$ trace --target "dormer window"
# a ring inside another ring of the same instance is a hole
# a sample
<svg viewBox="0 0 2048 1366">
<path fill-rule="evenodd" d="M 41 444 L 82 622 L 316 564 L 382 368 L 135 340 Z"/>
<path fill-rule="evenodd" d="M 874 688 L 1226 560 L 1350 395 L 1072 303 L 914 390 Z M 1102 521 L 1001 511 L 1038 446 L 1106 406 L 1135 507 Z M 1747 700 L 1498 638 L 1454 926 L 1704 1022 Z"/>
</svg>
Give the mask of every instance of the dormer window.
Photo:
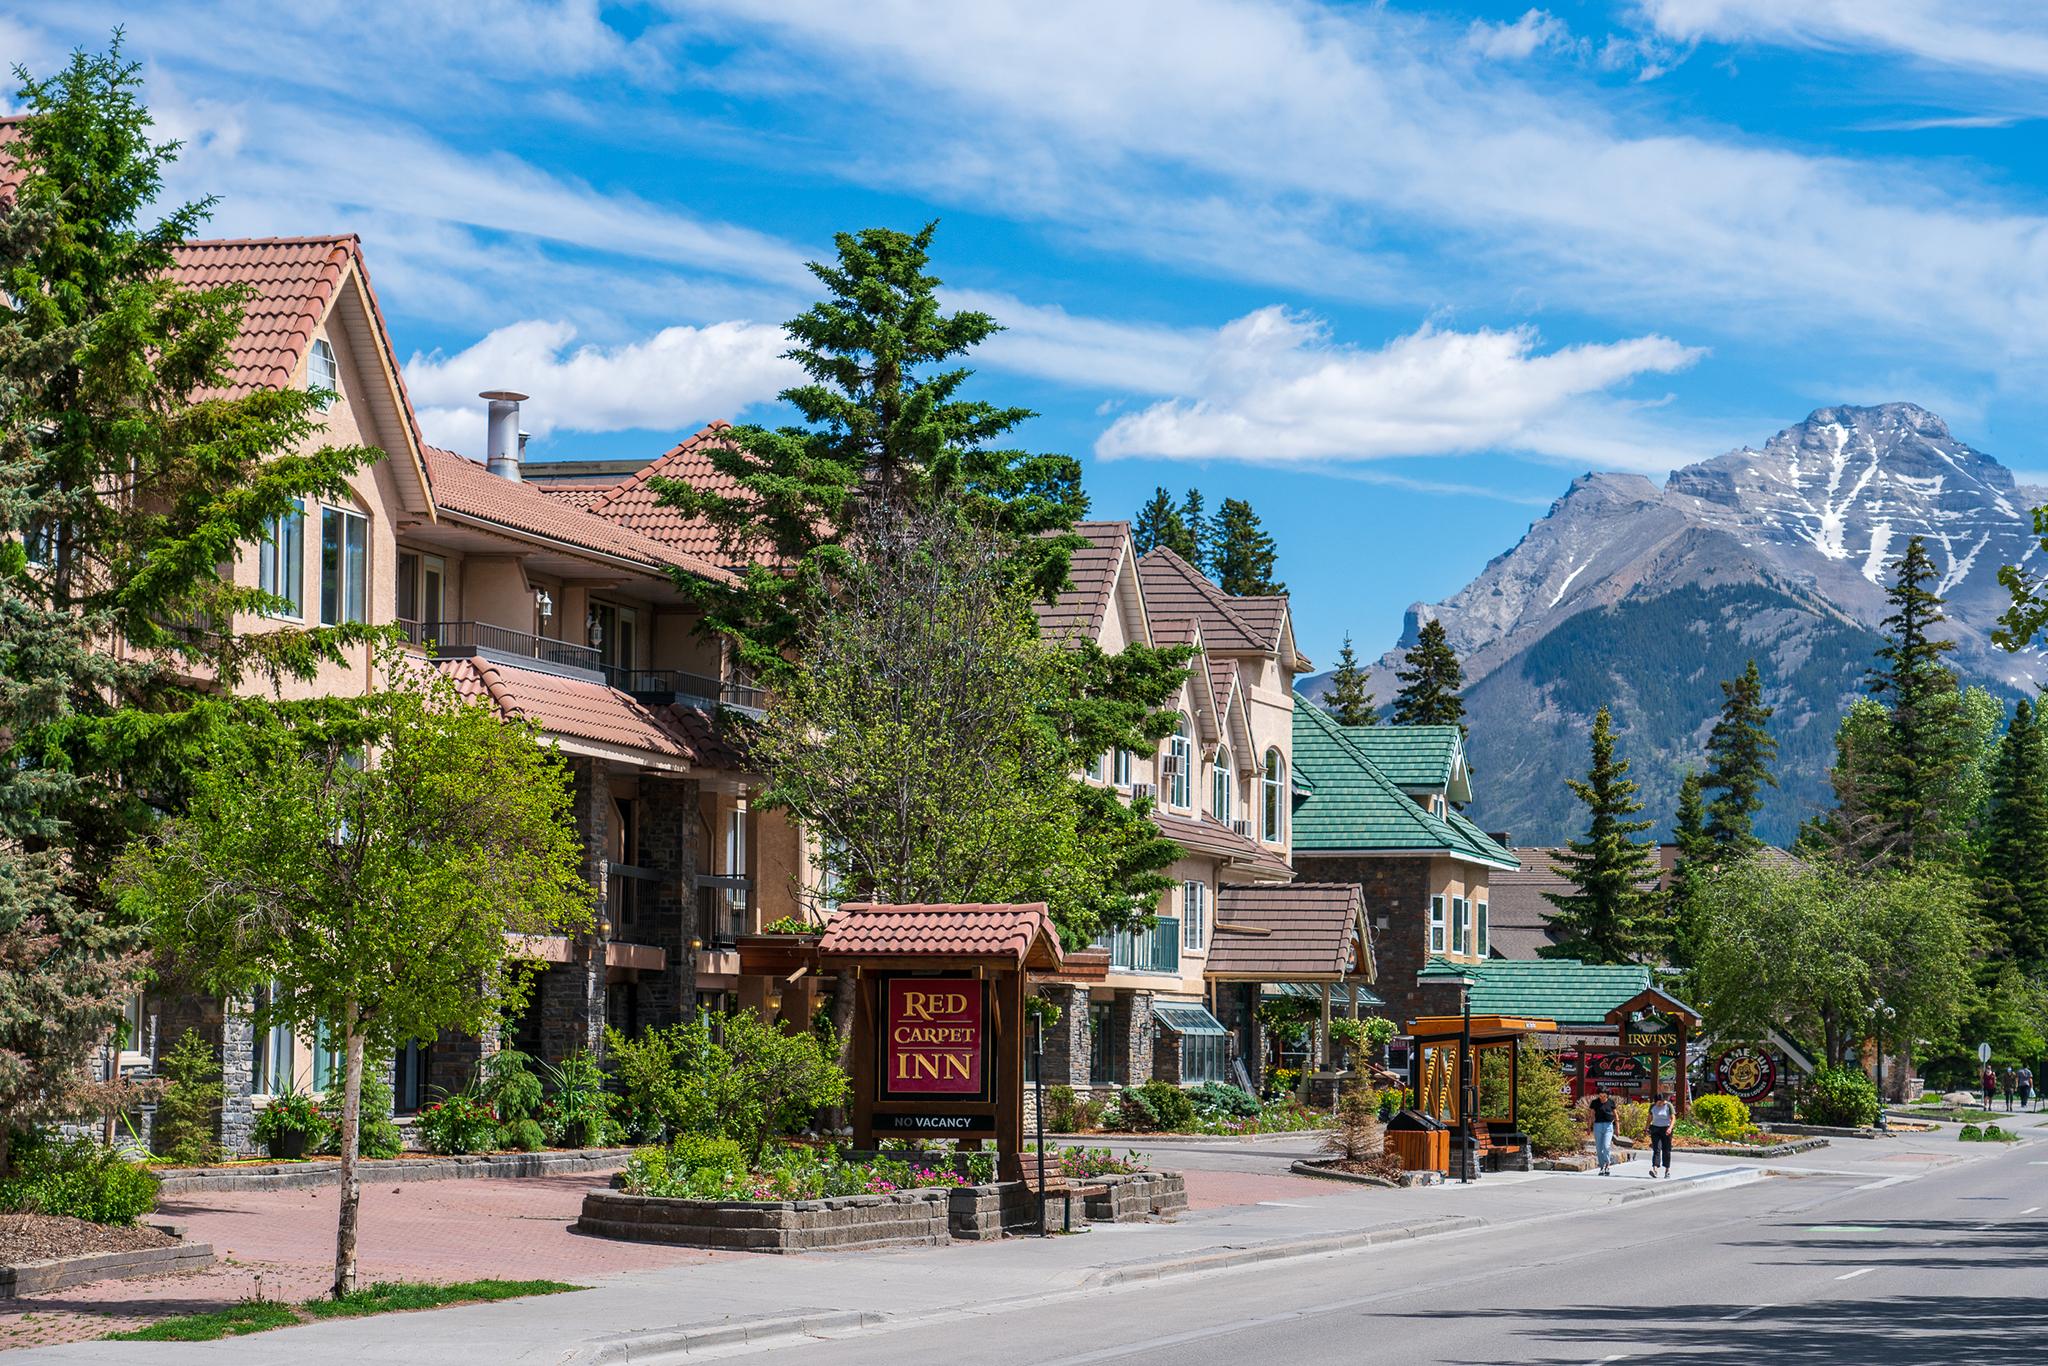
<svg viewBox="0 0 2048 1366">
<path fill-rule="evenodd" d="M 311 345 L 307 365 L 307 387 L 309 391 L 325 394 L 320 405 L 323 410 L 330 406 L 339 392 L 338 367 L 333 349 L 325 339 L 315 338 Z"/>
<path fill-rule="evenodd" d="M 1233 817 L 1234 776 L 1230 752 L 1226 746 L 1219 746 L 1212 768 L 1212 813 L 1219 822 L 1229 825 Z"/>
<path fill-rule="evenodd" d="M 1167 756 L 1169 805 L 1184 810 L 1191 807 L 1191 781 L 1192 749 L 1189 736 L 1189 725 L 1185 714 L 1177 718 L 1174 732 L 1168 741 Z"/>
</svg>

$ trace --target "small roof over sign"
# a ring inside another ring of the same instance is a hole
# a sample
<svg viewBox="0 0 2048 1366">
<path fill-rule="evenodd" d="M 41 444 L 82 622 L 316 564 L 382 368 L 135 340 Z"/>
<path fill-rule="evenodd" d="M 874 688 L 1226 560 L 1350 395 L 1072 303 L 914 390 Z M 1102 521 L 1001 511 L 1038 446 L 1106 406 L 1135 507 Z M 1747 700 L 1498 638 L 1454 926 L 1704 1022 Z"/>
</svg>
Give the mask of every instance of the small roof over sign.
<svg viewBox="0 0 2048 1366">
<path fill-rule="evenodd" d="M 1061 945 L 1045 904 L 917 904 L 846 903 L 831 915 L 817 949 L 821 967 L 904 960 L 935 960 L 947 966 L 983 966 L 1056 972 L 1063 963 Z"/>
</svg>

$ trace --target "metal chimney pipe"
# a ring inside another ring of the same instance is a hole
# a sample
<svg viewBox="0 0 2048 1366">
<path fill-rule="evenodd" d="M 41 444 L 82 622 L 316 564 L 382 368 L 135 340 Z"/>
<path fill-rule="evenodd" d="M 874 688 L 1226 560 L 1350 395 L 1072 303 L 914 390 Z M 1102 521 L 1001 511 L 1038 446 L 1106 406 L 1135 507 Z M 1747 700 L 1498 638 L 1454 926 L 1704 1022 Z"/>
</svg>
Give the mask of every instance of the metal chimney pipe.
<svg viewBox="0 0 2048 1366">
<path fill-rule="evenodd" d="M 521 479 L 522 442 L 519 433 L 520 405 L 529 395 L 505 390 L 483 391 L 479 396 L 488 401 L 487 436 L 487 469 L 492 473 L 515 482 Z"/>
</svg>

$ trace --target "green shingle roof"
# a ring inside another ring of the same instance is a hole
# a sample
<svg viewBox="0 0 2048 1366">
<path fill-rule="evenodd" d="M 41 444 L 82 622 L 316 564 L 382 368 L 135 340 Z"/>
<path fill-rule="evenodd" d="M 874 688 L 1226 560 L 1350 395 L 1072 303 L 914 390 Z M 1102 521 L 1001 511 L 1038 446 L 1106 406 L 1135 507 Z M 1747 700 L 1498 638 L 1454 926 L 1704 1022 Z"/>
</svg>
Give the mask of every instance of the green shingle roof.
<svg viewBox="0 0 2048 1366">
<path fill-rule="evenodd" d="M 1475 979 L 1470 1002 L 1472 1014 L 1548 1018 L 1563 1026 L 1605 1023 L 1607 1013 L 1651 986 L 1650 969 L 1642 965 L 1589 965 L 1573 960 L 1496 960 L 1464 962 L 1437 957 L 1430 959 L 1417 981 L 1426 984 L 1434 974 L 1462 973 Z"/>
<path fill-rule="evenodd" d="M 1319 707 L 1298 696 L 1293 718 L 1294 768 L 1309 790 L 1295 803 L 1292 845 L 1296 853 L 1323 851 L 1426 851 L 1507 869 L 1520 867 L 1513 855 L 1455 812 L 1443 819 L 1424 810 L 1377 767 L 1347 731 Z"/>
<path fill-rule="evenodd" d="M 1456 725 L 1345 726 L 1342 733 L 1394 784 L 1405 789 L 1444 789 L 1451 781 L 1453 764 L 1460 745 L 1460 732 Z"/>
</svg>

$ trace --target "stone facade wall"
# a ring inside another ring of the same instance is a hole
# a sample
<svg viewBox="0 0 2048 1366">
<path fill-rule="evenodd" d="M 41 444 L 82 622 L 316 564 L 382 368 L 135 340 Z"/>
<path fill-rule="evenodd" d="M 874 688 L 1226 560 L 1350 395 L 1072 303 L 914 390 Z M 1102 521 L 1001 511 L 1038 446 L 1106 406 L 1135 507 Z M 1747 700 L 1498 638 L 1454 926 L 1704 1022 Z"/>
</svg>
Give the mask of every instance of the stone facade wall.
<svg viewBox="0 0 2048 1366">
<path fill-rule="evenodd" d="M 1064 1084 L 1084 1093 L 1088 1088 L 1090 1071 L 1089 990 L 1084 986 L 1053 986 L 1040 989 L 1038 994 L 1054 1003 L 1061 1011 L 1060 1020 L 1046 1028 L 1043 1041 L 1042 1076 L 1046 1087 Z"/>
<path fill-rule="evenodd" d="M 1386 1001 L 1385 1015 L 1403 1025 L 1421 1015 L 1457 1013 L 1457 990 L 1443 987 L 1417 988 L 1416 977 L 1426 963 L 1429 907 L 1432 884 L 1430 859 L 1423 857 L 1349 857 L 1297 852 L 1295 859 L 1296 876 L 1303 881 L 1350 883 L 1360 886 L 1372 930 L 1377 974 L 1372 990 Z"/>
<path fill-rule="evenodd" d="M 549 965 L 536 985 L 539 1002 L 540 1045 L 543 1057 L 554 1061 L 581 1050 L 601 1057 L 606 981 L 603 942 L 598 935 L 588 932 L 572 936 L 572 962 Z M 584 871 L 602 905 L 608 878 L 608 851 L 613 802 L 606 766 L 598 760 L 578 759 L 573 762 L 574 784 L 573 813 L 584 854 Z"/>
<path fill-rule="evenodd" d="M 1186 1210 L 1188 1205 L 1184 1179 L 1178 1172 L 1142 1172 L 1093 1178 L 1087 1184 L 1102 1184 L 1108 1188 L 1105 1194 L 1085 1198 L 1085 1211 L 1087 1219 L 1104 1222 L 1142 1222 L 1154 1218 L 1171 1218 Z"/>
<path fill-rule="evenodd" d="M 595 1190 L 587 1193 L 575 1231 L 597 1236 L 674 1245 L 783 1254 L 813 1251 L 849 1251 L 894 1247 L 943 1245 L 950 1242 L 950 1193 L 943 1189 L 786 1202 L 728 1202 L 658 1198 Z"/>
<path fill-rule="evenodd" d="M 1130 1086 L 1138 1086 L 1152 1079 L 1153 1050 L 1156 1027 L 1152 1011 L 1152 994 L 1148 992 L 1118 990 L 1112 1002 L 1108 1046 L 1116 1050 L 1111 1081 Z"/>
<path fill-rule="evenodd" d="M 1151 1064 L 1151 1078 L 1181 1084 L 1184 1080 L 1182 1049 L 1182 1036 L 1174 1030 L 1154 1028 Z"/>
<path fill-rule="evenodd" d="M 643 974 L 639 983 L 640 1022 L 647 1027 L 664 1027 L 688 1019 L 695 1010 L 696 956 L 690 947 L 696 920 L 696 815 L 701 800 L 698 780 L 644 776 L 640 780 L 638 845 L 641 866 L 664 873 L 661 882 L 643 884 L 639 892 L 639 915 L 631 939 L 664 949 L 668 963 L 659 974 Z"/>
</svg>

